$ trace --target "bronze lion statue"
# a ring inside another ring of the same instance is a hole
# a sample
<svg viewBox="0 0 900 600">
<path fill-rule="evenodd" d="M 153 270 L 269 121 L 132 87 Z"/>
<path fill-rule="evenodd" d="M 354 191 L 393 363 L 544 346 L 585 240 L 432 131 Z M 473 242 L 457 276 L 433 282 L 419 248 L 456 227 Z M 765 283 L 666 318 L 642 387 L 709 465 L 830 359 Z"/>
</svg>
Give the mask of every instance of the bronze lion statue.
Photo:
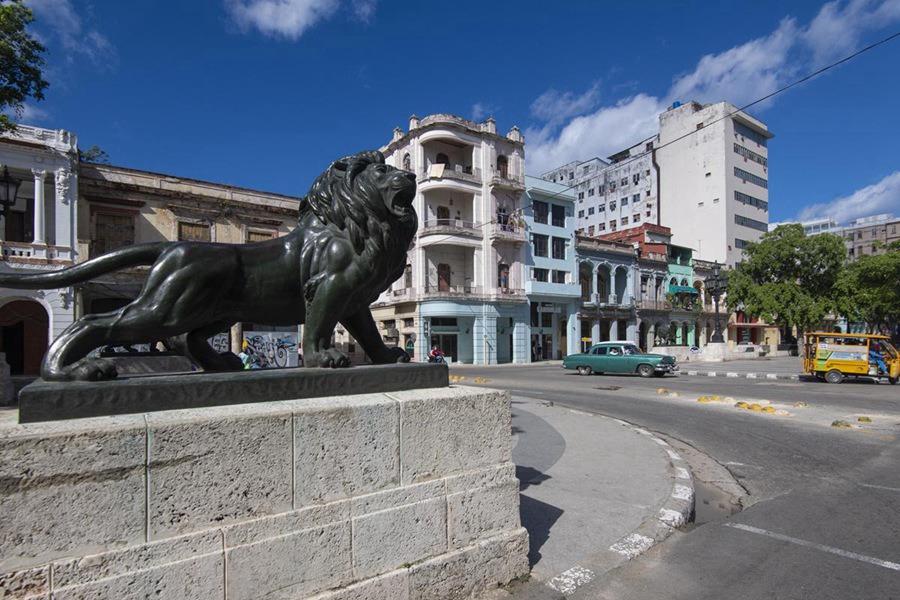
<svg viewBox="0 0 900 600">
<path fill-rule="evenodd" d="M 69 268 L 49 273 L 22 275 L 0 274 L 0 285 L 22 289 L 47 289 L 68 286 L 126 267 L 153 265 L 140 293 L 131 303 L 113 312 L 86 315 L 71 325 L 52 343 L 42 363 L 41 375 L 44 380 L 103 380 L 117 377 L 112 361 L 87 357 L 96 348 L 163 341 L 168 348 L 183 354 L 206 371 L 241 370 L 241 360 L 231 352 L 217 353 L 206 340 L 240 322 L 277 326 L 305 324 L 303 340 L 305 367 L 347 367 L 350 360 L 330 344 L 333 331 L 339 321 L 375 363 L 407 362 L 410 358 L 402 349 L 385 347 L 368 306 L 405 271 L 407 250 L 418 227 L 413 205 L 416 189 L 415 174 L 386 165 L 379 151 L 367 151 L 335 161 L 315 182 L 300 204 L 298 226 L 287 236 L 250 244 L 175 242 L 152 243 L 123 248 Z"/>
</svg>

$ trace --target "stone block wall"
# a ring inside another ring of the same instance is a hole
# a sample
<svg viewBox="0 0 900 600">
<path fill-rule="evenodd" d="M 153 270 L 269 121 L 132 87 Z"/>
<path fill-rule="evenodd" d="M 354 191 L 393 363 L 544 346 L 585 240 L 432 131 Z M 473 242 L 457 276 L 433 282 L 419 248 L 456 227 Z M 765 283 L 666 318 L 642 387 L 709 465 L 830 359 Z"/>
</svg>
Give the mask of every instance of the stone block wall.
<svg viewBox="0 0 900 600">
<path fill-rule="evenodd" d="M 0 416 L 0 596 L 12 598 L 92 598 L 255 599 L 259 598 L 335 600 L 364 599 L 470 598 L 528 572 L 528 539 L 518 517 L 518 485 L 511 460 L 509 396 L 504 392 L 460 387 L 244 405 L 19 425 L 14 410 Z"/>
</svg>

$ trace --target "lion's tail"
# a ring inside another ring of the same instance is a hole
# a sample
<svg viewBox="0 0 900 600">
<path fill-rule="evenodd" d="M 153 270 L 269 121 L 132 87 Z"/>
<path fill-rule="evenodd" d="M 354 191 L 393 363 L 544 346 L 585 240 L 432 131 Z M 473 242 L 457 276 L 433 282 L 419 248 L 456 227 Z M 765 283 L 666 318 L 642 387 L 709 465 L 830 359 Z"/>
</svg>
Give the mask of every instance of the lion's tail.
<svg viewBox="0 0 900 600">
<path fill-rule="evenodd" d="M 119 269 L 136 266 L 153 264 L 163 251 L 172 242 L 161 242 L 140 245 L 119 249 L 69 268 L 51 272 L 32 274 L 0 273 L 0 286 L 17 289 L 52 289 L 64 287 L 83 282 Z"/>
</svg>

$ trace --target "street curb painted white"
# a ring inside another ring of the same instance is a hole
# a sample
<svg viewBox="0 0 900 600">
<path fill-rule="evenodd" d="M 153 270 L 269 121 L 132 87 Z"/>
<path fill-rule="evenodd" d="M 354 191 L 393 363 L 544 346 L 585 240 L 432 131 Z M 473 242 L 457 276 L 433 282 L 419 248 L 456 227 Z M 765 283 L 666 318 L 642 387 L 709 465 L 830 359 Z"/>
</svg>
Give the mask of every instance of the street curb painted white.
<svg viewBox="0 0 900 600">
<path fill-rule="evenodd" d="M 550 589 L 567 596 L 606 573 L 639 556 L 672 534 L 676 529 L 689 521 L 694 509 L 695 494 L 690 466 L 670 444 L 647 430 L 619 419 L 612 419 L 617 423 L 654 442 L 664 449 L 668 458 L 667 467 L 672 483 L 671 491 L 655 513 L 649 514 L 643 523 L 630 533 L 624 536 L 607 548 L 545 583 Z"/>
<path fill-rule="evenodd" d="M 801 375 L 797 374 L 770 373 L 766 374 L 752 373 L 721 372 L 713 371 L 698 371 L 692 370 L 683 372 L 682 374 L 690 376 L 724 377 L 731 378 L 739 378 L 756 379 L 761 378 L 770 379 L 793 380 L 800 380 Z"/>
</svg>

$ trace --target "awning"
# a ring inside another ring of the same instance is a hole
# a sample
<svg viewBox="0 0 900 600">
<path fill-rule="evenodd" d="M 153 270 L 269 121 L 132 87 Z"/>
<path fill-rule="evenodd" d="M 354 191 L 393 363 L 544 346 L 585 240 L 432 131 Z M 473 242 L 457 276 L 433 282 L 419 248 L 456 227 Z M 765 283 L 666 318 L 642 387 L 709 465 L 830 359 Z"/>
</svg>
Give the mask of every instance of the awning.
<svg viewBox="0 0 900 600">
<path fill-rule="evenodd" d="M 693 294 L 700 295 L 697 289 L 689 286 L 669 285 L 669 293 L 674 294 L 684 293 L 689 294 Z"/>
</svg>

